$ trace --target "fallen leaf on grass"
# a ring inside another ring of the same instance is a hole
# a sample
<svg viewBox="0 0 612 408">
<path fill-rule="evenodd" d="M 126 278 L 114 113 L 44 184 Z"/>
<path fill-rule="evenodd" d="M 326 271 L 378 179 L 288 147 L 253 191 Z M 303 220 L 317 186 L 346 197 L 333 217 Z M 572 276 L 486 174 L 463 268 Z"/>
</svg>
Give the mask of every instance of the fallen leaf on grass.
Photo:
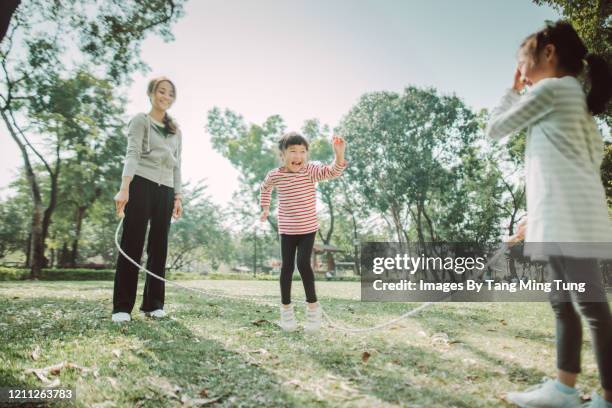
<svg viewBox="0 0 612 408">
<path fill-rule="evenodd" d="M 476 360 L 469 358 L 465 358 L 462 360 L 465 364 L 472 365 L 476 364 Z"/>
<path fill-rule="evenodd" d="M 106 401 L 102 402 L 91 405 L 91 408 L 112 408 L 116 406 L 116 404 L 112 401 Z"/>
<path fill-rule="evenodd" d="M 40 348 L 41 347 L 37 345 L 30 355 L 33 360 L 35 361 L 39 359 L 41 350 Z"/>
<path fill-rule="evenodd" d="M 116 379 L 111 377 L 105 377 L 108 382 L 110 383 L 111 387 L 116 389 L 118 385 Z"/>
<path fill-rule="evenodd" d="M 179 398 L 176 393 L 181 391 L 180 387 L 176 385 L 172 385 L 169 381 L 164 378 L 158 377 L 147 377 L 149 388 L 155 391 L 161 391 L 161 393 L 168 397 L 174 398 L 178 400 Z"/>
<path fill-rule="evenodd" d="M 261 349 L 247 351 L 250 353 L 255 353 L 259 354 L 264 355 L 268 354 L 268 351 L 266 349 L 260 348 Z"/>
<path fill-rule="evenodd" d="M 449 346 L 449 338 L 447 334 L 442 332 L 438 333 L 436 333 L 432 335 L 431 340 L 431 345 L 435 347 L 439 347 L 447 349 Z"/>
<path fill-rule="evenodd" d="M 227 395 L 222 395 L 218 397 L 205 399 L 199 398 L 191 398 L 185 395 L 181 398 L 181 402 L 185 407 L 203 406 L 210 405 L 218 402 L 223 399 Z"/>
<path fill-rule="evenodd" d="M 288 385 L 295 386 L 293 387 L 299 388 L 301 385 L 300 381 L 296 379 L 291 379 L 293 380 L 286 381 L 282 384 L 285 385 L 285 386 Z"/>
<path fill-rule="evenodd" d="M 48 375 L 59 375 L 62 369 L 74 369 L 84 373 L 91 371 L 91 369 L 86 367 L 82 367 L 70 362 L 62 362 L 55 365 L 49 367 L 29 369 L 25 370 L 25 373 L 33 373 L 41 382 L 45 383 L 46 386 L 51 387 L 57 386 L 60 384 L 60 380 L 57 378 L 52 381 L 48 377 Z"/>
<path fill-rule="evenodd" d="M 258 326 L 260 326 L 264 324 L 271 324 L 271 322 L 265 319 L 259 319 L 251 322 L 251 324 Z"/>
<path fill-rule="evenodd" d="M 371 355 L 368 351 L 364 351 L 362 354 L 361 359 L 363 363 L 367 363 Z"/>
</svg>

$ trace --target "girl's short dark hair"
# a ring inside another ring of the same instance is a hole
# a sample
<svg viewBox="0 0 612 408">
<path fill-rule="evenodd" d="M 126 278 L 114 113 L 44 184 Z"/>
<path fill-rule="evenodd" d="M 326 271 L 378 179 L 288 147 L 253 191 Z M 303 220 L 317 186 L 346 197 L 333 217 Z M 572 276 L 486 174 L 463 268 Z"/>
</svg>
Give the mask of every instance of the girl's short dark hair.
<svg viewBox="0 0 612 408">
<path fill-rule="evenodd" d="M 284 134 L 283 134 L 278 143 L 278 147 L 280 151 L 284 151 L 288 148 L 293 145 L 304 145 L 307 151 L 309 147 L 308 141 L 303 136 L 296 132 L 289 132 Z"/>
<path fill-rule="evenodd" d="M 546 45 L 551 44 L 555 46 L 559 67 L 570 74 L 576 76 L 581 75 L 586 64 L 589 89 L 587 97 L 587 104 L 591 113 L 595 115 L 606 111 L 606 106 L 612 95 L 612 74 L 606 61 L 602 56 L 589 53 L 582 40 L 569 22 L 561 20 L 556 22 L 547 22 L 545 27 L 541 30 L 528 36 L 521 44 L 521 48 L 525 48 L 537 64 L 539 55 Z"/>
</svg>

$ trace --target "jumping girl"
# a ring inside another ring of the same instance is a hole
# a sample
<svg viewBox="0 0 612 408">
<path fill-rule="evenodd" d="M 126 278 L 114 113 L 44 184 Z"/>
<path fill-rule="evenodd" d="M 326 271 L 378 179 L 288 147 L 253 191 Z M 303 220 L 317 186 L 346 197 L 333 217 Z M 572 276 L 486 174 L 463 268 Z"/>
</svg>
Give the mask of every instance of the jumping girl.
<svg viewBox="0 0 612 408">
<path fill-rule="evenodd" d="M 582 337 L 581 321 L 570 296 L 574 296 L 578 309 L 588 322 L 604 395 L 594 393 L 587 407 L 612 408 L 612 318 L 597 258 L 611 258 L 610 244 L 602 247 L 596 243 L 612 243 L 612 232 L 600 171 L 603 154 L 603 141 L 593 116 L 604 112 L 612 90 L 610 69 L 603 58 L 589 53 L 570 23 L 558 21 L 527 37 L 520 47 L 513 87 L 506 92 L 499 106 L 493 110 L 486 132 L 490 137 L 498 139 L 524 128 L 528 129 L 525 155 L 528 220 L 519 233 L 525 236 L 525 254 L 534 259 L 545 260 L 552 279 L 560 279 L 566 282 L 589 282 L 588 293 L 560 293 L 550 299 L 556 319 L 557 364 L 558 377 L 526 391 L 509 393 L 507 399 L 521 407 L 579 407 L 581 401 L 574 386 L 579 372 Z M 586 97 L 579 79 L 586 66 L 588 93 Z M 571 243 L 594 243 L 583 246 Z M 522 94 L 526 85 L 531 89 Z"/>
<path fill-rule="evenodd" d="M 280 314 L 280 325 L 283 330 L 294 331 L 297 327 L 291 302 L 291 285 L 297 251 L 297 267 L 305 289 L 307 305 L 305 331 L 314 332 L 320 328 L 322 311 L 316 296 L 313 270 L 310 263 L 316 232 L 319 228 L 316 213 L 316 183 L 340 176 L 347 165 L 344 155 L 346 145 L 343 137 L 333 136 L 333 146 L 336 158 L 331 166 L 308 162 L 308 141 L 302 136 L 294 132 L 282 136 L 278 145 L 284 166 L 269 171 L 260 189 L 260 201 L 262 212 L 260 219 L 263 223 L 268 218 L 272 189 L 276 187 L 278 195 L 278 228 L 281 239 L 282 264 L 280 278 L 281 299 Z"/>
<path fill-rule="evenodd" d="M 120 190 L 115 197 L 117 215 L 124 216 L 121 246 L 128 256 L 140 264 L 147 228 L 150 222 L 150 227 L 147 246 L 147 269 L 160 276 L 164 277 L 171 216 L 177 220 L 182 214 L 181 195 L 181 133 L 177 125 L 167 112 L 176 99 L 176 87 L 167 77 L 150 80 L 147 91 L 152 107 L 148 114 L 142 113 L 135 116 L 129 124 L 127 152 L 124 165 Z M 135 303 L 139 269 L 120 254 L 117 263 L 114 285 L 112 321 L 117 322 L 126 322 L 131 320 L 130 314 Z M 164 300 L 165 288 L 163 282 L 147 274 L 144 288 L 143 299 L 140 309 L 145 315 L 156 318 L 164 317 Z"/>
</svg>

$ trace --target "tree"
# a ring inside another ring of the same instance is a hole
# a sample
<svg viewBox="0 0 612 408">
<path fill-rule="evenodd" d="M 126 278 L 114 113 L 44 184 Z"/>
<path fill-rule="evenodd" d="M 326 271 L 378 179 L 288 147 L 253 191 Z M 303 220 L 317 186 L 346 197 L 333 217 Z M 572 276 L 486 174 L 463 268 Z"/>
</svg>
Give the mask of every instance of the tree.
<svg viewBox="0 0 612 408">
<path fill-rule="evenodd" d="M 240 207 L 244 209 L 243 216 L 253 221 L 257 218 L 259 211 L 259 189 L 268 171 L 279 165 L 277 141 L 285 129 L 285 124 L 281 117 L 277 115 L 271 116 L 261 125 L 254 124 L 246 125 L 243 117 L 229 110 L 222 111 L 216 107 L 208 112 L 207 130 L 211 135 L 212 147 L 229 160 L 240 172 L 239 178 L 241 187 L 239 196 L 243 198 Z M 275 219 L 271 215 L 268 220 L 274 231 L 278 231 Z"/>
<path fill-rule="evenodd" d="M 317 119 L 311 119 L 304 122 L 302 129 L 302 133 L 309 141 L 309 160 L 318 161 L 326 164 L 331 162 L 334 157 L 333 149 L 329 139 L 329 128 L 325 125 L 322 126 Z M 327 229 L 324 233 L 325 226 L 323 224 L 317 232 L 324 245 L 331 245 L 331 238 L 333 234 L 336 216 L 336 212 L 335 201 L 339 195 L 338 183 L 336 181 L 317 183 L 317 188 L 320 198 L 324 205 L 328 218 Z M 333 254 L 328 252 L 327 257 L 328 264 L 333 264 Z"/>
<path fill-rule="evenodd" d="M 147 2 L 121 2 L 117 0 L 98 2 L 91 0 L 72 0 L 50 2 L 42 0 L 31 0 L 22 3 L 13 16 L 7 35 L 0 47 L 0 116 L 7 131 L 20 150 L 24 163 L 25 173 L 30 187 L 33 205 L 31 228 L 31 277 L 36 278 L 44 264 L 45 240 L 57 198 L 56 189 L 59 178 L 61 162 L 61 147 L 64 129 L 60 127 L 72 119 L 68 116 L 62 116 L 67 109 L 53 102 L 62 99 L 62 82 L 76 77 L 70 74 L 82 66 L 95 66 L 98 77 L 111 79 L 117 86 L 123 83 L 134 70 L 146 68 L 139 57 L 139 45 L 149 31 L 157 33 L 167 40 L 171 39 L 170 26 L 182 13 L 183 0 L 155 0 Z M 57 143 L 53 163 L 47 160 L 45 154 L 32 143 L 32 137 L 40 130 L 55 134 Z M 48 204 L 45 209 L 40 189 L 40 176 L 35 173 L 34 166 L 36 162 L 42 163 L 51 181 L 52 189 Z M 50 123 L 40 122 L 32 126 L 33 115 Z M 52 112 L 40 111 L 51 105 L 58 109 Z"/>
<path fill-rule="evenodd" d="M 480 176 L 475 144 L 479 137 L 477 117 L 455 96 L 439 96 L 434 90 L 409 87 L 401 94 L 386 92 L 377 92 L 364 95 L 345 117 L 340 126 L 340 132 L 346 136 L 351 147 L 351 165 L 347 170 L 350 181 L 354 184 L 361 198 L 360 204 L 390 217 L 398 242 L 410 241 L 411 226 L 419 242 L 433 242 L 451 238 L 450 223 L 458 227 L 453 232 L 465 230 L 470 213 L 465 211 L 467 180 Z M 434 226 L 434 218 L 439 222 Z"/>
<path fill-rule="evenodd" d="M 395 232 L 396 239 L 401 243 L 416 241 L 425 249 L 428 242 L 470 242 L 487 243 L 499 237 L 499 215 L 494 206 L 499 197 L 497 174 L 478 144 L 483 138 L 476 115 L 472 112 L 455 96 L 439 96 L 435 90 L 409 87 L 401 94 L 390 92 L 376 92 L 363 95 L 344 118 L 339 130 L 347 139 L 351 152 L 351 164 L 346 171 L 349 181 L 357 193 L 355 197 L 359 205 L 381 215 Z"/>
<path fill-rule="evenodd" d="M 200 183 L 192 188 L 186 186 L 183 191 L 184 211 L 183 217 L 179 221 L 174 223 L 170 233 L 169 246 L 170 258 L 168 262 L 170 269 L 177 270 L 191 265 L 201 258 L 208 260 L 213 268 L 217 268 L 221 261 L 229 261 L 232 253 L 230 234 L 221 223 L 224 214 L 220 208 L 214 204 L 206 193 L 206 186 Z"/>
<path fill-rule="evenodd" d="M 27 243 L 29 242 L 28 237 L 28 217 L 27 213 L 28 207 L 28 197 L 24 195 L 15 194 L 0 202 L 0 259 L 5 257 L 11 253 L 23 251 L 25 253 Z"/>
</svg>

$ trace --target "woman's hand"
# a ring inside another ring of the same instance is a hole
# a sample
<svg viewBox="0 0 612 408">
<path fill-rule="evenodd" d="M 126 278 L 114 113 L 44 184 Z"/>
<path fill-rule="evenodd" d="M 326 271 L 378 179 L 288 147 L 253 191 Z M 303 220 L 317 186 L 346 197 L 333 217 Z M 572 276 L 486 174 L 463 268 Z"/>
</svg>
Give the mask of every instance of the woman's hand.
<svg viewBox="0 0 612 408">
<path fill-rule="evenodd" d="M 115 195 L 114 199 L 116 207 L 116 213 L 118 217 L 123 218 L 125 217 L 125 212 L 124 214 L 125 207 L 127 203 L 129 200 L 129 189 L 125 188 L 121 188 L 119 192 Z"/>
<path fill-rule="evenodd" d="M 174 204 L 173 214 L 172 217 L 176 220 L 178 220 L 182 215 L 182 199 L 179 197 L 175 197 Z"/>
</svg>

